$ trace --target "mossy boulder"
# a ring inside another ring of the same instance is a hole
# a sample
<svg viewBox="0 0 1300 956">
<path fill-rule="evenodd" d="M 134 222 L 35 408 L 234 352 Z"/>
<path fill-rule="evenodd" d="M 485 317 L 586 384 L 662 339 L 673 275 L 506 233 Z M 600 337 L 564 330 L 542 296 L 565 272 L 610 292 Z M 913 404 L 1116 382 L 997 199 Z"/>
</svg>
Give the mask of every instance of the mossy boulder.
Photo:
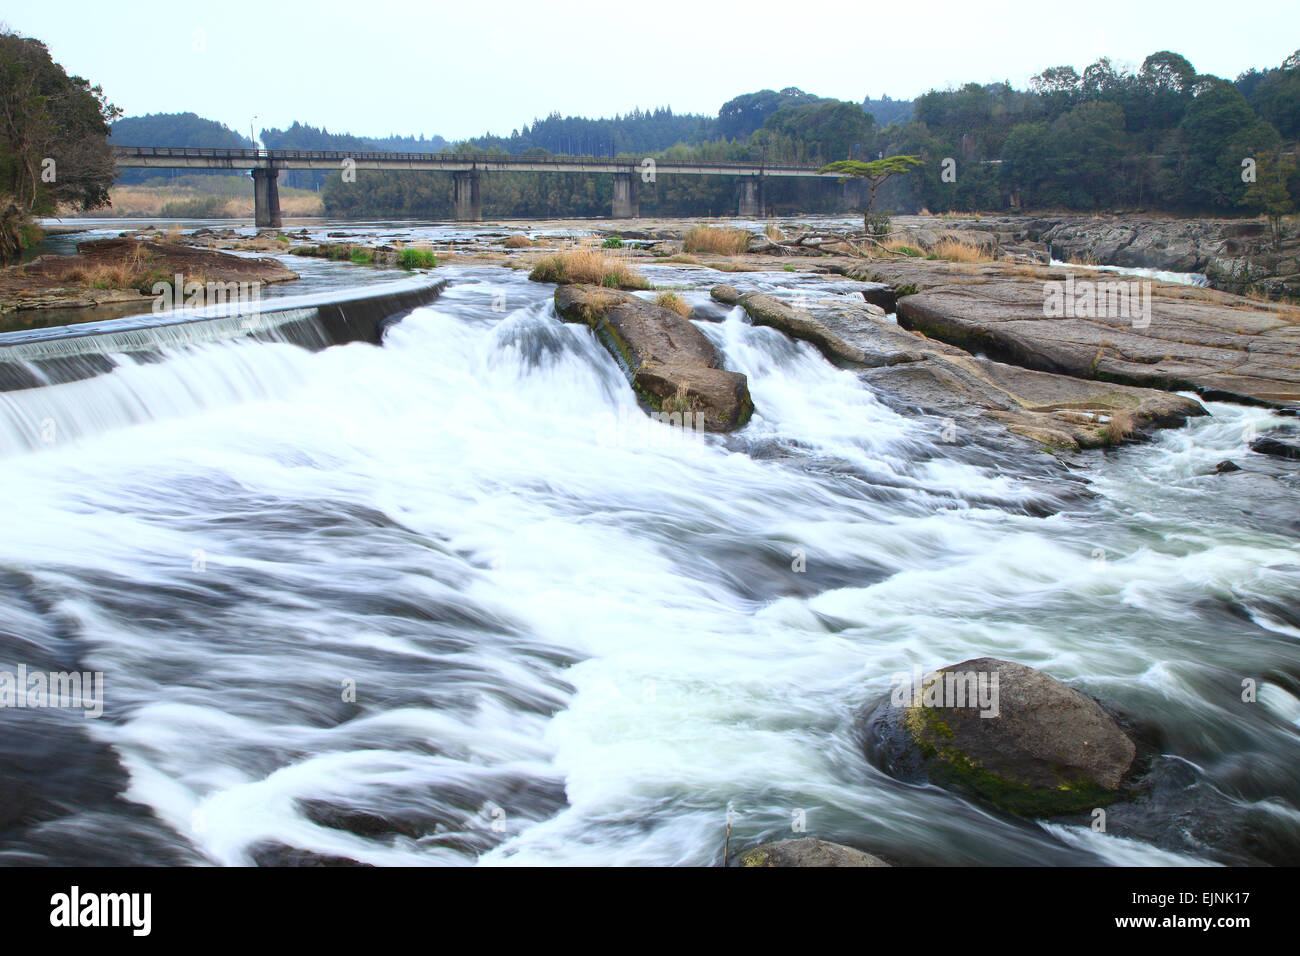
<svg viewBox="0 0 1300 956">
<path fill-rule="evenodd" d="M 701 416 L 705 431 L 730 431 L 745 426 L 754 410 L 745 374 L 723 369 L 721 357 L 710 341 L 691 322 L 674 311 L 625 292 L 588 285 L 569 285 L 558 288 L 555 297 L 556 310 L 565 321 L 585 323 L 592 328 L 600 342 L 618 361 L 637 393 L 655 410 L 670 413 L 687 413 Z"/>
<path fill-rule="evenodd" d="M 838 844 L 809 837 L 763 844 L 743 851 L 736 858 L 734 865 L 740 867 L 889 867 L 888 863 L 868 853 Z"/>
<path fill-rule="evenodd" d="M 1133 767 L 1137 747 L 1115 719 L 1096 700 L 1029 666 L 991 658 L 979 658 L 944 668 L 895 689 L 868 716 L 863 734 L 867 756 L 885 771 L 908 782 L 931 783 L 982 799 L 1005 811 L 1035 817 L 1086 811 L 1116 800 Z"/>
</svg>

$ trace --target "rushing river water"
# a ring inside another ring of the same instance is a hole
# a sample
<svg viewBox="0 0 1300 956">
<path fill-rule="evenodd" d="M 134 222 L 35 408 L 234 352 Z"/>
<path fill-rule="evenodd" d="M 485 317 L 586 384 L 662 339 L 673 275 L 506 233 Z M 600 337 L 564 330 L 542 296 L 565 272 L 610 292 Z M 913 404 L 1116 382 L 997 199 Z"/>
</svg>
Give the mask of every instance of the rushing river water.
<svg viewBox="0 0 1300 956">
<path fill-rule="evenodd" d="M 1223 458 L 1245 459 L 1248 433 L 1282 421 L 1268 411 L 1213 404 L 1213 415 L 1145 444 L 1062 463 L 990 433 L 946 442 L 939 421 L 894 409 L 855 376 L 735 312 L 699 325 L 748 379 L 758 413 L 734 436 L 691 436 L 647 421 L 615 364 L 586 328 L 559 323 L 547 287 L 505 268 L 447 268 L 447 292 L 390 329 L 382 349 L 358 343 L 312 353 L 291 345 L 238 341 L 164 350 L 158 360 L 67 385 L 0 394 L 0 666 L 102 671 L 105 713 L 5 712 L 6 804 L 0 862 L 301 862 L 304 853 L 381 864 L 704 864 L 720 862 L 729 815 L 732 848 L 805 831 L 907 863 L 1028 864 L 1300 862 L 1300 565 L 1296 470 L 1263 463 L 1242 481 L 1208 473 Z M 859 709 L 889 691 L 895 675 L 987 655 L 1017 660 L 1074 683 L 1159 731 L 1157 754 L 1140 800 L 1113 807 L 1105 834 L 1083 817 L 1040 823 L 1007 818 L 945 791 L 899 784 L 866 763 L 854 728 Z M 841 292 L 853 285 L 777 273 L 733 277 L 743 287 Z M 659 270 L 652 278 L 706 289 L 713 273 Z M 1242 679 L 1258 681 L 1258 702 L 1242 703 Z"/>
</svg>

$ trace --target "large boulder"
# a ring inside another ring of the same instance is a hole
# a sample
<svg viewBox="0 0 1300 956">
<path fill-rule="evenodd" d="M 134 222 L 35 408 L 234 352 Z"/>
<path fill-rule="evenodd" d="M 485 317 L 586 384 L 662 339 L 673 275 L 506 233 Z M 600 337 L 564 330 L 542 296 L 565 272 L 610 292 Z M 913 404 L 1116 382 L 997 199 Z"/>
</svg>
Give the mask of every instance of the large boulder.
<svg viewBox="0 0 1300 956">
<path fill-rule="evenodd" d="M 555 296 L 556 310 L 565 321 L 587 324 L 622 367 L 633 387 L 658 412 L 702 415 L 705 431 L 728 431 L 743 427 L 754 411 L 745 375 L 723 368 L 720 355 L 706 337 L 692 323 L 675 312 L 628 293 L 590 285 L 561 285 Z"/>
<path fill-rule="evenodd" d="M 1030 816 L 1047 816 L 1088 810 L 1116 800 L 1135 762 L 1136 746 L 1114 718 L 1095 700 L 1031 666 L 990 658 L 980 658 L 956 664 L 898 686 L 868 716 L 863 742 L 869 758 L 890 774 L 910 782 L 932 782 L 985 800 L 1005 811 Z"/>
<path fill-rule="evenodd" d="M 889 867 L 888 863 L 868 853 L 838 844 L 807 837 L 764 844 L 745 850 L 737 856 L 735 865 L 741 867 Z"/>
</svg>

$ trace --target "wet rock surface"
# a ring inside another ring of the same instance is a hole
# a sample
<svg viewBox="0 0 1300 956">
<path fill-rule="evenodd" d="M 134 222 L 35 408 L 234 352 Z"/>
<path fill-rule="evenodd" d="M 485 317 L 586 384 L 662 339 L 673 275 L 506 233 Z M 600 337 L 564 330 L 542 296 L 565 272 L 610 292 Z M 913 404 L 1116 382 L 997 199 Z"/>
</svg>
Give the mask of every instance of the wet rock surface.
<svg viewBox="0 0 1300 956">
<path fill-rule="evenodd" d="M 890 867 L 888 863 L 875 856 L 853 848 L 809 837 L 763 844 L 741 852 L 732 865 L 740 867 Z"/>
<path fill-rule="evenodd" d="M 745 375 L 722 368 L 721 358 L 709 340 L 688 320 L 670 310 L 628 293 L 587 285 L 565 285 L 556 290 L 556 309 L 566 321 L 586 323 L 620 364 L 638 392 L 653 408 L 664 413 L 702 414 L 706 431 L 729 431 L 744 426 L 754 410 Z"/>
<path fill-rule="evenodd" d="M 892 775 L 909 782 L 930 782 L 977 797 L 1005 811 L 1030 816 L 1052 815 L 1101 806 L 1117 798 L 1138 754 L 1135 743 L 1097 701 L 1042 672 L 1014 662 L 982 657 L 939 669 L 912 686 L 897 688 L 865 720 L 864 745 L 868 758 Z"/>
</svg>

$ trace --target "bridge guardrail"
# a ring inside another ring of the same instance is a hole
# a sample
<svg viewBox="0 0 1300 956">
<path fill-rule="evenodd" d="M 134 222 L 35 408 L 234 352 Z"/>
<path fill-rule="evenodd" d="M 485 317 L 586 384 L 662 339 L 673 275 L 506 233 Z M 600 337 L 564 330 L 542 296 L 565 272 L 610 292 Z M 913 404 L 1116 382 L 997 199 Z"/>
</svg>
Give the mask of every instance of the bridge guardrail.
<svg viewBox="0 0 1300 956">
<path fill-rule="evenodd" d="M 624 171 L 636 168 L 638 160 L 588 156 L 555 155 L 544 157 L 507 154 L 425 153 L 368 151 L 314 150 L 266 150 L 187 147 L 150 147 L 113 145 L 116 155 L 141 158 L 214 159 L 247 160 L 254 162 L 282 160 L 342 160 L 447 163 L 470 163 L 486 166 L 502 163 L 548 165 L 570 161 L 575 164 L 608 166 L 611 170 Z M 765 170 L 816 173 L 820 167 L 773 163 L 757 163 L 741 160 L 727 162 L 684 160 L 654 160 L 661 167 L 684 166 L 725 169 L 750 168 L 760 173 Z"/>
</svg>

